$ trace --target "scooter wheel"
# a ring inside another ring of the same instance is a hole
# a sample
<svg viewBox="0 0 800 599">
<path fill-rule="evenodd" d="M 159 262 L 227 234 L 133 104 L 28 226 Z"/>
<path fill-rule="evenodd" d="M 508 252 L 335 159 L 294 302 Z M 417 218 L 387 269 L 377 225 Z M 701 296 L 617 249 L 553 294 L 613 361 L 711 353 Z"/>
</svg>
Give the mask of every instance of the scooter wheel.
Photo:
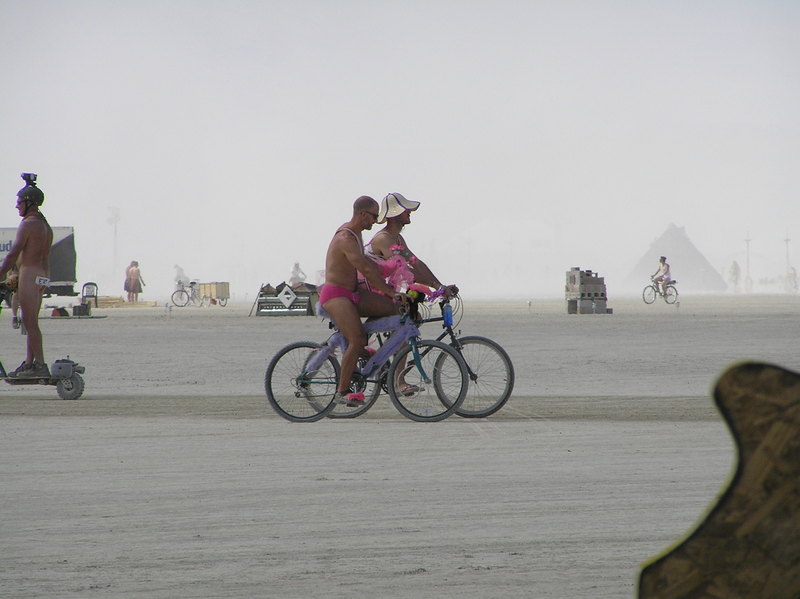
<svg viewBox="0 0 800 599">
<path fill-rule="evenodd" d="M 77 373 L 73 373 L 70 377 L 61 379 L 56 384 L 57 392 L 60 397 L 65 400 L 73 400 L 79 398 L 83 392 L 85 384 L 83 378 Z"/>
</svg>

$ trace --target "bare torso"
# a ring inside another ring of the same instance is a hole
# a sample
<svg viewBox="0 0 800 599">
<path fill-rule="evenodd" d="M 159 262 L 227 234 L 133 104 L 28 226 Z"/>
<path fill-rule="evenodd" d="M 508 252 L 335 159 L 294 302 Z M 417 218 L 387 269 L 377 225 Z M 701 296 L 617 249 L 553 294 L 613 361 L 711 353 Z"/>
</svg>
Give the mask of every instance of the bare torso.
<svg viewBox="0 0 800 599">
<path fill-rule="evenodd" d="M 376 234 L 370 243 L 373 253 L 376 255 L 386 259 L 390 258 L 392 255 L 391 247 L 394 245 L 403 245 L 405 248 L 405 241 L 399 233 L 395 234 L 385 229 L 383 229 Z"/>
</svg>

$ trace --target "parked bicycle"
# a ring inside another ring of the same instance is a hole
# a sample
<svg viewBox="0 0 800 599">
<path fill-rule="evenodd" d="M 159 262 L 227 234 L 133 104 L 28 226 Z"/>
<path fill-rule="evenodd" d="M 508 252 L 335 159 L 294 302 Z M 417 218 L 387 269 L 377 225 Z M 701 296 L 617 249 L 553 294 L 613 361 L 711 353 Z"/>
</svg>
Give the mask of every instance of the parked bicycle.
<svg viewBox="0 0 800 599">
<path fill-rule="evenodd" d="M 414 421 L 429 422 L 444 420 L 458 410 L 468 393 L 469 377 L 464 360 L 456 349 L 440 341 L 420 339 L 413 309 L 400 316 L 391 316 L 364 323 L 367 336 L 381 332 L 383 343 L 373 355 L 360 358 L 351 380 L 350 391 L 363 393 L 371 407 L 383 388 L 387 391 L 392 402 L 400 413 Z M 270 404 L 279 415 L 293 422 L 313 422 L 331 414 L 338 404 L 333 402 L 339 379 L 340 367 L 335 351 L 346 349 L 347 342 L 342 333 L 337 330 L 323 344 L 307 341 L 292 343 L 281 349 L 270 361 L 265 376 L 265 390 Z"/>
<path fill-rule="evenodd" d="M 674 280 L 667 283 L 662 293 L 660 284 L 654 280 L 651 280 L 651 284 L 646 286 L 643 291 L 642 294 L 643 301 L 647 304 L 652 304 L 658 297 L 662 297 L 667 304 L 673 304 L 677 301 L 678 293 L 676 286 L 677 281 Z"/>
<path fill-rule="evenodd" d="M 461 405 L 456 409 L 456 415 L 468 418 L 478 418 L 490 416 L 502 408 L 511 396 L 515 379 L 513 364 L 506 351 L 497 342 L 482 336 L 461 336 L 453 328 L 459 324 L 453 321 L 454 315 L 461 316 L 463 303 L 458 296 L 452 299 L 443 299 L 435 300 L 442 316 L 432 317 L 427 314 L 419 323 L 442 322 L 442 332 L 435 340 L 445 341 L 458 352 L 464 360 L 469 378 L 469 384 L 467 394 Z M 370 389 L 373 394 L 367 395 L 364 405 L 353 407 L 338 404 L 328 416 L 335 418 L 353 418 L 359 416 L 369 410 L 378 398 L 383 386 Z M 383 344 L 386 340 L 382 333 L 377 333 L 378 343 Z M 423 305 L 421 311 L 430 312 L 429 308 Z"/>
<path fill-rule="evenodd" d="M 200 294 L 199 289 L 199 285 L 197 281 L 190 281 L 188 285 L 181 282 L 178 283 L 179 288 L 171 295 L 171 300 L 176 307 L 185 307 L 191 302 L 193 305 L 202 306 L 204 305 L 204 299 Z"/>
</svg>

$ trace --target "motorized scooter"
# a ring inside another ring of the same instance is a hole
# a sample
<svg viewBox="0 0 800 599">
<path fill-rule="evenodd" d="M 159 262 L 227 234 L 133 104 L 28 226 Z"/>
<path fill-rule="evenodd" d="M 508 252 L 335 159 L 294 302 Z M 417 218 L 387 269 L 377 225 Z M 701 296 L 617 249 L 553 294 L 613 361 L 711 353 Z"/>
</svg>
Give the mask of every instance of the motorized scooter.
<svg viewBox="0 0 800 599">
<path fill-rule="evenodd" d="M 10 377 L 0 360 L 0 378 L 12 385 L 50 385 L 55 386 L 58 394 L 62 399 L 70 400 L 79 398 L 83 393 L 85 384 L 81 374 L 85 373 L 85 367 L 73 361 L 68 357 L 56 360 L 50 367 L 50 376 L 37 378 Z M 6 285 L 0 282 L 0 313 L 2 309 L 2 304 L 13 291 Z"/>
</svg>

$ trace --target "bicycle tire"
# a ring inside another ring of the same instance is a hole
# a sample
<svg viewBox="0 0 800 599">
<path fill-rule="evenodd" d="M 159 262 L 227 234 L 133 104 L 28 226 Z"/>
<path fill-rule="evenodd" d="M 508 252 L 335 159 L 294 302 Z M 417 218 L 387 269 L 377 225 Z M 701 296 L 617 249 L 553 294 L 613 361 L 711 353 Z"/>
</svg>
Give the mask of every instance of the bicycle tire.
<svg viewBox="0 0 800 599">
<path fill-rule="evenodd" d="M 425 382 L 414 358 L 412 345 L 408 344 L 396 353 L 387 374 L 387 387 L 391 401 L 399 412 L 410 419 L 419 422 L 433 422 L 440 421 L 452 415 L 459 408 L 467 393 L 469 381 L 466 366 L 460 354 L 449 345 L 435 340 L 421 340 L 416 342 L 421 367 L 430 380 Z M 398 392 L 396 382 L 401 374 L 406 383 L 417 387 L 418 391 L 408 395 Z M 403 364 L 402 372 L 398 371 Z"/>
<path fill-rule="evenodd" d="M 220 307 L 226 307 L 226 306 L 228 302 L 228 298 L 219 298 L 221 299 L 217 299 L 217 303 L 218 303 Z"/>
<path fill-rule="evenodd" d="M 676 288 L 671 285 L 667 285 L 665 292 L 664 299 L 667 304 L 674 304 L 677 300 L 678 296 L 678 292 Z"/>
<path fill-rule="evenodd" d="M 314 342 L 303 341 L 290 344 L 278 351 L 268 365 L 265 376 L 265 389 L 268 400 L 273 409 L 282 417 L 292 422 L 314 422 L 328 415 L 335 408 L 334 399 L 340 373 L 339 363 L 333 355 L 329 355 L 319 368 L 311 373 L 305 372 L 306 366 L 311 358 L 322 345 Z"/>
<path fill-rule="evenodd" d="M 490 416 L 502 408 L 510 397 L 514 387 L 515 375 L 512 361 L 505 350 L 496 341 L 480 336 L 466 336 L 456 339 L 458 341 L 450 344 L 460 353 L 466 364 L 469 378 L 468 392 L 460 406 L 456 411 L 457 415 L 467 418 L 480 418 Z"/>
<path fill-rule="evenodd" d="M 174 291 L 171 297 L 171 300 L 174 305 L 178 307 L 185 307 L 189 302 L 190 298 L 189 293 L 182 289 Z"/>
<path fill-rule="evenodd" d="M 658 294 L 657 290 L 654 285 L 648 285 L 643 289 L 642 296 L 644 303 L 649 304 L 653 304 Z"/>
</svg>

